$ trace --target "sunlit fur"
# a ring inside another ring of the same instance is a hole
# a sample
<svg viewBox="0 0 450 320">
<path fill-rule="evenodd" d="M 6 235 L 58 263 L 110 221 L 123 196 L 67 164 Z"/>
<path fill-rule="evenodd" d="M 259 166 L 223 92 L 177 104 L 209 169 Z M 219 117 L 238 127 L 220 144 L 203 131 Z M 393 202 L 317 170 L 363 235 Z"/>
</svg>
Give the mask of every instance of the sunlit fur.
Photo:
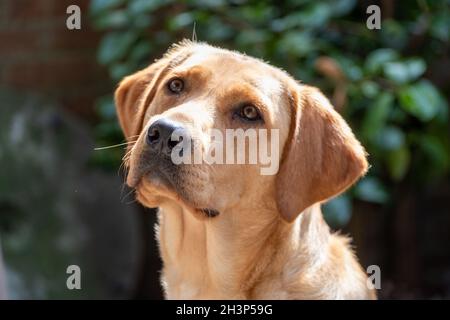
<svg viewBox="0 0 450 320">
<path fill-rule="evenodd" d="M 156 228 L 163 264 L 162 283 L 166 297 L 170 299 L 366 299 L 375 298 L 375 293 L 366 286 L 367 277 L 351 250 L 348 237 L 332 234 L 321 216 L 320 203 L 344 191 L 367 171 L 365 152 L 346 123 L 317 89 L 296 82 L 285 72 L 257 59 L 202 43 L 185 41 L 171 48 L 165 56 L 148 67 L 124 79 L 116 90 L 116 104 L 120 122 L 125 135 L 132 143 L 126 157 L 128 170 L 127 183 L 136 190 L 137 200 L 147 207 L 159 207 L 159 223 Z M 208 129 L 245 128 L 250 126 L 231 117 L 231 109 L 243 101 L 260 106 L 265 122 L 251 125 L 269 129 L 280 129 L 280 171 L 274 176 L 261 176 L 258 165 L 187 165 L 179 167 L 169 184 L 158 178 L 159 173 L 148 171 L 148 147 L 145 142 L 145 132 L 155 120 L 166 118 L 182 123 L 196 140 L 198 148 L 208 148 Z M 185 79 L 185 92 L 179 95 L 168 95 L 165 85 L 173 76 Z M 214 218 L 206 217 L 198 208 L 212 208 L 221 213 Z"/>
</svg>

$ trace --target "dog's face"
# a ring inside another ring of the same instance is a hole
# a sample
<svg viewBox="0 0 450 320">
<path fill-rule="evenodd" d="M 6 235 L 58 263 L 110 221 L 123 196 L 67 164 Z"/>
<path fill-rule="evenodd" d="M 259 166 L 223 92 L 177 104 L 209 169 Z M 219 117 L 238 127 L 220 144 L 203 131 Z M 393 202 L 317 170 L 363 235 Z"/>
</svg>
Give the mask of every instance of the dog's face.
<svg viewBox="0 0 450 320">
<path fill-rule="evenodd" d="M 322 201 L 343 191 L 365 172 L 367 166 L 364 151 L 346 124 L 317 90 L 298 84 L 283 72 L 259 60 L 236 53 L 202 44 L 184 42 L 169 51 L 164 57 L 148 67 L 124 79 L 116 90 L 116 104 L 120 122 L 125 135 L 132 144 L 126 159 L 128 170 L 127 184 L 136 189 L 138 200 L 146 206 L 153 207 L 163 206 L 165 202 L 176 202 L 200 218 L 213 217 L 231 210 L 243 211 L 274 207 L 285 220 L 292 221 L 301 211 L 318 201 Z M 262 163 L 259 156 L 255 162 L 249 161 L 251 143 L 255 143 L 259 148 L 264 138 L 272 162 L 280 163 L 280 169 L 270 174 L 260 174 L 267 163 Z M 223 144 L 209 155 L 218 156 L 221 152 L 226 163 L 205 162 L 203 158 L 197 159 L 195 154 L 206 155 L 216 143 L 218 135 L 211 135 L 213 131 L 223 137 Z M 243 144 L 236 143 L 236 138 L 227 140 L 227 132 L 240 132 L 256 131 L 255 140 L 245 139 Z M 174 155 L 191 156 L 190 161 L 181 163 L 174 161 Z M 241 153 L 244 157 L 244 163 L 235 163 Z M 234 140 L 232 149 L 228 144 Z"/>
</svg>

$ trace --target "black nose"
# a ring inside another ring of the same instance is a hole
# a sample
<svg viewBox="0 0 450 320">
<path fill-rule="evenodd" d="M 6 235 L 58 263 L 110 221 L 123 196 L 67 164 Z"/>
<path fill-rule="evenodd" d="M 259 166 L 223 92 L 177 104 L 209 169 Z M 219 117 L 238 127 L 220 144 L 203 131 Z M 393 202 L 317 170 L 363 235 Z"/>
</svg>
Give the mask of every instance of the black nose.
<svg viewBox="0 0 450 320">
<path fill-rule="evenodd" d="M 170 156 L 173 148 L 182 141 L 182 134 L 180 135 L 178 139 L 173 139 L 172 135 L 176 130 L 178 134 L 179 133 L 185 133 L 183 127 L 181 124 L 171 120 L 165 119 L 159 119 L 152 124 L 149 128 L 147 134 L 147 143 L 152 151 L 166 155 Z"/>
</svg>

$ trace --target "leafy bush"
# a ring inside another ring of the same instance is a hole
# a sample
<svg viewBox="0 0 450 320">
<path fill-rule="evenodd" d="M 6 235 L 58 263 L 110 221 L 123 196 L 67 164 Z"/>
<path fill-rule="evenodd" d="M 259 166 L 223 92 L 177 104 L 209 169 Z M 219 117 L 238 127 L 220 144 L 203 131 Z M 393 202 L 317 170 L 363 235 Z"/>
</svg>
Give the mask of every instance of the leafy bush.
<svg viewBox="0 0 450 320">
<path fill-rule="evenodd" d="M 448 2 L 443 0 L 408 2 L 407 7 L 396 7 L 395 19 L 387 18 L 383 20 L 381 30 L 366 29 L 366 8 L 358 7 L 356 0 L 332 0 L 328 1 L 290 0 L 281 5 L 274 1 L 216 0 L 201 1 L 197 0 L 176 1 L 152 0 L 93 0 L 90 7 L 92 20 L 95 27 L 105 32 L 98 50 L 98 62 L 108 68 L 112 80 L 117 83 L 122 77 L 147 65 L 157 58 L 173 43 L 185 38 L 191 38 L 194 23 L 198 40 L 238 50 L 263 59 L 286 70 L 298 79 L 321 88 L 330 95 L 336 83 L 323 75 L 317 65 L 320 58 L 327 57 L 338 63 L 345 76 L 346 103 L 340 111 L 349 122 L 368 151 L 371 168 L 369 174 L 350 192 L 328 203 L 325 208 L 326 217 L 335 226 L 344 226 L 350 218 L 352 198 L 390 206 L 396 184 L 404 183 L 419 189 L 441 177 L 449 177 L 449 145 L 448 102 L 440 91 L 428 78 L 431 74 L 429 67 L 435 61 L 444 57 L 448 51 L 450 23 Z M 99 99 L 98 110 L 102 120 L 97 129 L 99 143 L 117 143 L 120 135 L 115 117 L 112 95 Z M 119 152 L 96 154 L 100 163 L 116 166 Z"/>
</svg>

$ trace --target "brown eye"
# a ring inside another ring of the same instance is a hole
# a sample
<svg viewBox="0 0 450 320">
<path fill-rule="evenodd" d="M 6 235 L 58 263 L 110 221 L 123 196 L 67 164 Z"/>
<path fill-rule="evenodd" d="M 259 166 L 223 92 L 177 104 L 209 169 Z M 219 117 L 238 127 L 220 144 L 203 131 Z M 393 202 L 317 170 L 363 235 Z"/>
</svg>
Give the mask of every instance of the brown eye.
<svg viewBox="0 0 450 320">
<path fill-rule="evenodd" d="M 251 105 L 246 105 L 241 108 L 239 116 L 244 119 L 248 121 L 256 121 L 262 119 L 259 111 L 255 106 Z"/>
<path fill-rule="evenodd" d="M 182 92 L 184 88 L 184 83 L 181 79 L 177 78 L 170 80 L 168 84 L 168 88 L 172 93 L 176 93 L 177 94 Z"/>
</svg>

